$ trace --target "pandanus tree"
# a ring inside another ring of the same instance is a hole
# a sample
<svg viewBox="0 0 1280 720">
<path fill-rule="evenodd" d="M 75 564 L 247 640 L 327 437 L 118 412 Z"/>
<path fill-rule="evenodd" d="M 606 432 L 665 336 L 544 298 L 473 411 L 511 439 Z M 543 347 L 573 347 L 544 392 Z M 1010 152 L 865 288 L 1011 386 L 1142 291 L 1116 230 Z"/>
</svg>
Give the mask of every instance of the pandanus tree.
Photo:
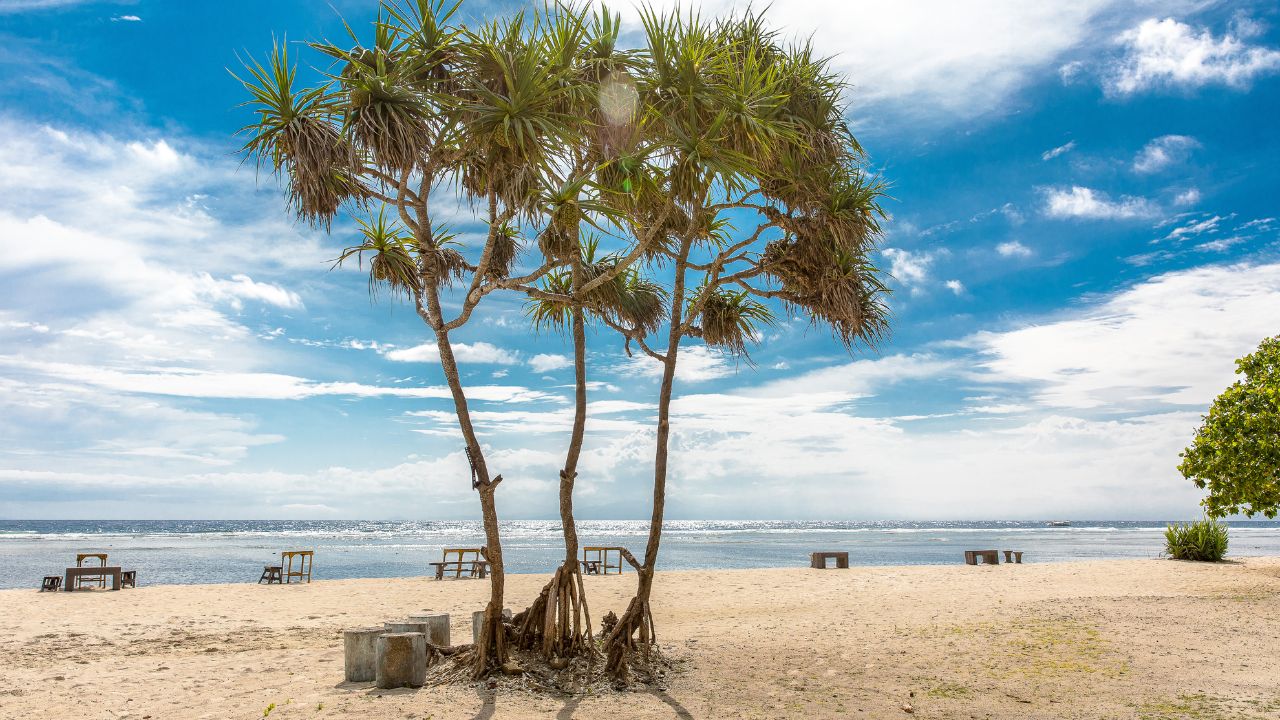
<svg viewBox="0 0 1280 720">
<path fill-rule="evenodd" d="M 565 560 L 528 610 L 515 618 L 520 644 L 537 648 L 549 659 L 595 654 L 590 618 L 578 555 L 579 547 L 573 510 L 573 492 L 585 436 L 588 392 L 586 330 L 589 321 L 639 329 L 640 333 L 657 330 L 665 313 L 665 293 L 661 286 L 644 278 L 634 268 L 619 269 L 621 258 L 615 254 L 597 258 L 598 241 L 588 240 L 566 269 L 554 271 L 543 279 L 539 296 L 529 301 L 527 311 L 535 328 L 569 334 L 574 349 L 575 410 L 564 466 L 560 473 L 559 506 L 564 536 Z M 597 278 L 606 280 L 579 296 L 577 291 Z"/>
<path fill-rule="evenodd" d="M 469 29 L 451 23 L 457 7 L 437 0 L 411 0 L 403 4 L 383 4 L 367 45 L 352 31 L 351 44 L 311 43 L 330 64 L 317 87 L 296 90 L 297 71 L 286 44 L 277 45 L 265 63 L 249 60 L 244 84 L 258 121 L 246 127 L 245 152 L 282 179 L 291 208 L 300 219 L 327 228 L 342 209 L 359 212 L 376 205 L 381 209 L 361 225 L 362 243 L 345 251 L 338 262 L 369 259 L 370 290 L 386 289 L 409 300 L 435 338 L 442 373 L 449 387 L 482 513 L 492 590 L 471 662 L 476 678 L 504 665 L 509 658 L 503 621 L 504 569 L 495 494 L 503 476 L 492 474 L 477 436 L 450 335 L 468 322 L 478 304 L 494 291 L 531 287 L 551 271 L 576 264 L 579 221 L 594 212 L 589 179 L 593 153 L 582 149 L 592 121 L 593 80 L 608 69 L 617 21 L 586 23 L 583 12 L 519 13 Z M 432 215 L 432 200 L 445 192 L 476 208 L 487 229 L 477 253 L 468 254 Z M 518 255 L 527 243 L 544 255 L 537 268 L 516 276 Z M 445 308 L 448 297 L 458 308 L 450 315 Z M 600 276 L 597 288 L 611 280 Z"/>
<path fill-rule="evenodd" d="M 882 184 L 867 168 L 866 156 L 843 119 L 845 84 L 807 45 L 786 45 L 754 14 L 718 21 L 705 21 L 692 14 L 643 12 L 646 46 L 633 73 L 637 112 L 629 131 L 608 148 L 598 183 L 615 191 L 608 197 L 638 239 L 617 263 L 660 269 L 670 281 L 665 317 L 665 348 L 650 342 L 653 329 L 621 317 L 604 319 L 663 367 L 658 395 L 652 513 L 643 561 L 625 555 L 637 569 L 637 590 L 622 616 L 613 623 L 604 640 L 607 670 L 624 679 L 634 649 L 648 651 L 656 638 L 650 599 L 662 533 L 668 469 L 672 398 L 682 341 L 691 338 L 740 356 L 778 308 L 829 328 L 846 349 L 875 344 L 887 331 L 886 286 L 871 257 L 880 235 Z"/>
</svg>

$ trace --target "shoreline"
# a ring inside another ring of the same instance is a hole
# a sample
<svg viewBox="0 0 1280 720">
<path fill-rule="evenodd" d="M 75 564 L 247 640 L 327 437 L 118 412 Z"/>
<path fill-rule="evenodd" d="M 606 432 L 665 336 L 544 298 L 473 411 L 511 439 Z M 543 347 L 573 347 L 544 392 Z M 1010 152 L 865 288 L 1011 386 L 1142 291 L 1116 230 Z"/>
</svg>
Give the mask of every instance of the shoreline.
<svg viewBox="0 0 1280 720">
<path fill-rule="evenodd" d="M 863 570 L 890 571 L 967 568 L 971 571 L 991 569 L 1008 565 L 1017 568 L 1036 566 L 1060 567 L 1074 565 L 1088 566 L 1119 563 L 1167 562 L 1176 564 L 1185 563 L 1196 565 L 1222 565 L 1243 564 L 1249 561 L 1274 561 L 1280 565 L 1280 556 L 1265 555 L 1249 556 L 1229 556 L 1217 563 L 1202 563 L 1159 556 L 1142 558 L 1124 557 L 1037 561 L 1025 558 L 1022 563 L 1005 563 L 1002 554 L 999 565 L 966 565 L 962 558 L 950 563 L 919 563 L 894 565 L 872 564 L 856 564 L 851 552 L 849 567 L 840 569 L 834 567 L 834 561 L 830 561 L 829 572 L 841 572 Z M 816 570 L 807 565 L 797 565 L 741 568 L 675 569 L 658 569 L 655 573 L 656 577 L 717 574 L 745 574 Z M 123 594 L 136 589 L 151 588 L 179 588 L 202 589 L 239 588 L 262 584 L 255 580 L 209 583 L 150 583 L 140 580 L 138 586 L 117 591 L 95 589 L 68 593 L 60 589 L 59 595 L 74 594 L 90 595 L 119 592 Z M 432 575 L 372 576 L 333 578 L 313 577 L 310 585 L 326 585 L 340 583 L 363 583 L 391 581 L 437 583 Z M 554 572 L 554 567 L 544 572 L 507 572 L 504 577 L 510 579 L 547 578 Z M 38 583 L 28 587 L 0 588 L 0 599 L 8 594 L 40 593 Z M 488 586 L 488 579 L 468 578 L 446 578 L 442 583 L 451 585 L 457 583 Z M 637 573 L 629 567 L 619 577 L 635 579 Z M 305 587 L 308 583 L 293 582 L 284 585 Z M 607 579 L 616 579 L 619 575 L 612 572 Z M 584 576 L 593 580 L 602 576 Z"/>
<path fill-rule="evenodd" d="M 1211 564 L 1149 559 L 1095 560 L 1003 566 L 925 565 L 659 572 L 653 599 L 660 645 L 678 664 L 665 690 L 567 698 L 462 685 L 385 692 L 342 682 L 341 631 L 427 610 L 450 613 L 454 644 L 470 638 L 470 614 L 486 601 L 489 583 L 414 578 L 318 580 L 309 585 L 268 586 L 249 583 L 147 586 L 115 592 L 41 594 L 34 590 L 0 590 L 0 651 L 9 659 L 0 675 L 0 718 L 81 717 L 84 709 L 67 707 L 65 697 L 93 697 L 106 718 L 251 718 L 273 704 L 272 719 L 353 715 L 371 718 L 662 718 L 895 717 L 908 702 L 917 717 L 1196 717 L 1156 710 L 1193 704 L 1202 717 L 1280 718 L 1280 659 L 1274 654 L 1274 638 L 1280 636 L 1280 556 Z M 635 588 L 635 574 L 585 577 L 593 620 L 621 610 Z M 521 574 L 507 577 L 507 606 L 519 610 L 538 593 L 547 575 Z"/>
</svg>

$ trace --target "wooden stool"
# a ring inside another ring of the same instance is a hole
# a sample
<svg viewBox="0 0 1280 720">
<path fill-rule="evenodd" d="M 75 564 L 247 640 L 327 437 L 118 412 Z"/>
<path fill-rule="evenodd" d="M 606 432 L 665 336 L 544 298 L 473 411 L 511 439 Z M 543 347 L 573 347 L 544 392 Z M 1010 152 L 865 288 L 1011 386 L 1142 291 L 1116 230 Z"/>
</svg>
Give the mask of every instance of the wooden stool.
<svg viewBox="0 0 1280 720">
<path fill-rule="evenodd" d="M 132 571 L 122 571 L 121 576 L 121 582 L 120 584 L 121 588 L 127 587 L 136 588 L 136 571 L 130 570 Z"/>
<path fill-rule="evenodd" d="M 42 581 L 41 592 L 50 591 L 56 592 L 60 589 L 62 582 L 62 576 L 45 576 Z"/>
<path fill-rule="evenodd" d="M 258 582 L 261 584 L 265 581 L 266 584 L 283 584 L 283 578 L 282 573 L 283 569 L 282 566 L 269 566 L 264 566 L 264 570 Z"/>
<path fill-rule="evenodd" d="M 1021 564 L 1022 560 L 1023 552 L 1021 551 L 1013 551 L 1014 559 L 1014 564 Z"/>
</svg>

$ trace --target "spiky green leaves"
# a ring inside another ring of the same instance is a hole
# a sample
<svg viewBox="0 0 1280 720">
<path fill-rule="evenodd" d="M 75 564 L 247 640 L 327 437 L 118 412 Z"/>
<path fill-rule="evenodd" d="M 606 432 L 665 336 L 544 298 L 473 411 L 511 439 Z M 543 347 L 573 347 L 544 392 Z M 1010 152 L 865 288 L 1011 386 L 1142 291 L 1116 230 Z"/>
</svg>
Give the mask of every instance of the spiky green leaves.
<svg viewBox="0 0 1280 720">
<path fill-rule="evenodd" d="M 703 341 L 708 345 L 724 349 L 737 356 L 747 356 L 747 343 L 755 341 L 762 328 L 775 324 L 774 316 L 766 306 L 753 298 L 748 291 L 709 290 L 703 302 L 697 321 Z"/>
<path fill-rule="evenodd" d="M 252 98 L 242 105 L 252 108 L 258 120 L 242 128 L 239 133 L 249 136 L 242 149 L 261 166 L 266 165 L 286 180 L 286 191 L 291 205 L 300 218 L 313 224 L 327 227 L 343 202 L 365 196 L 355 169 L 355 155 L 351 146 L 334 125 L 327 89 L 323 87 L 299 92 L 294 90 L 297 68 L 289 59 L 287 40 L 274 45 L 266 65 L 250 57 L 242 63 L 249 76 L 243 79 L 233 73 Z"/>
<path fill-rule="evenodd" d="M 414 257 L 415 249 L 412 244 L 403 234 L 403 228 L 396 222 L 387 220 L 385 207 L 379 210 L 378 214 L 367 219 L 357 219 L 362 239 L 361 245 L 346 248 L 334 263 L 334 267 L 339 267 L 354 257 L 362 268 L 365 255 L 369 255 L 369 272 L 368 285 L 371 298 L 376 298 L 380 288 L 388 288 L 392 295 L 415 295 L 418 291 L 418 267 Z"/>
</svg>

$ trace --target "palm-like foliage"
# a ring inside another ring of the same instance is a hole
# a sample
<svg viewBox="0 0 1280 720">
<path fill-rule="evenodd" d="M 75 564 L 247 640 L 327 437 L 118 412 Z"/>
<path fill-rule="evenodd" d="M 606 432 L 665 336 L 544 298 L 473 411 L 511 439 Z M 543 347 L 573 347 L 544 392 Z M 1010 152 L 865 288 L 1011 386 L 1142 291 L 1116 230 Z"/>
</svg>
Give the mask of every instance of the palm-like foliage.
<svg viewBox="0 0 1280 720">
<path fill-rule="evenodd" d="M 362 239 L 361 245 L 346 248 L 334 262 L 334 267 L 339 267 L 354 257 L 363 268 L 365 254 L 369 255 L 369 266 L 368 289 L 371 298 L 376 298 L 380 288 L 387 287 L 393 295 L 410 295 L 418 293 L 418 268 L 413 244 L 404 236 L 403 228 L 396 221 L 388 221 L 384 207 L 377 214 L 366 219 L 357 219 Z"/>
<path fill-rule="evenodd" d="M 302 91 L 294 90 L 298 67 L 290 61 L 287 40 L 274 45 L 266 64 L 250 57 L 243 63 L 249 77 L 234 76 L 249 93 L 251 100 L 241 105 L 253 108 L 258 121 L 242 128 L 240 132 L 249 136 L 241 151 L 255 159 L 259 167 L 269 166 L 272 172 L 284 175 L 290 204 L 301 219 L 327 227 L 343 202 L 363 198 L 362 187 L 355 168 L 355 154 L 350 144 L 334 125 L 328 88 L 324 86 Z"/>
</svg>

